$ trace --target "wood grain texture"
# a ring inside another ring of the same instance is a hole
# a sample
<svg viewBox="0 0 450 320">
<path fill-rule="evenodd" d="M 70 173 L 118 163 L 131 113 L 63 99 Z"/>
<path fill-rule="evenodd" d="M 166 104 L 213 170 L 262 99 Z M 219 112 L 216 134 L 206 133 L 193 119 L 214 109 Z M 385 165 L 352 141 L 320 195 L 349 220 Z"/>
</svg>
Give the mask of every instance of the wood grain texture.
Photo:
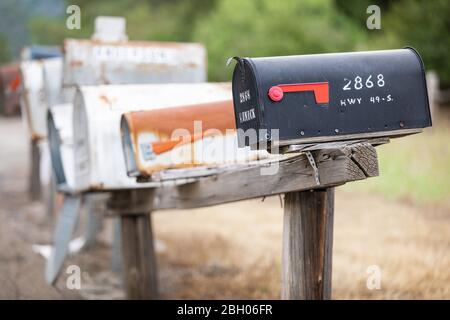
<svg viewBox="0 0 450 320">
<path fill-rule="evenodd" d="M 332 259 L 333 229 L 334 188 L 327 188 L 312 191 L 292 192 L 286 194 L 285 201 L 283 235 L 282 272 L 282 290 L 281 295 L 282 299 L 331 299 L 331 281 Z"/>
<path fill-rule="evenodd" d="M 278 172 L 272 175 L 263 175 L 261 170 L 265 168 L 270 164 L 262 165 L 233 166 L 230 170 L 223 170 L 217 174 L 204 177 L 187 184 L 176 186 L 167 185 L 162 187 L 156 188 L 129 190 L 114 192 L 109 206 L 113 214 L 126 212 L 128 215 L 134 211 L 138 213 L 154 210 L 194 208 L 215 205 L 230 202 L 297 191 L 314 189 L 340 185 L 350 181 L 359 180 L 378 175 L 378 162 L 375 148 L 370 143 L 355 143 L 344 147 L 340 144 L 331 143 L 323 146 L 318 150 L 312 147 L 305 150 L 311 150 L 318 168 L 321 184 L 317 185 L 314 178 L 314 172 L 305 155 L 301 153 L 279 162 Z M 129 205 L 130 196 L 133 200 L 133 206 Z M 155 191 L 154 202 L 152 195 Z"/>
<path fill-rule="evenodd" d="M 340 185 L 350 181 L 365 179 L 378 174 L 378 164 L 376 151 L 371 144 L 357 144 L 352 146 L 339 149 L 332 147 L 325 149 L 311 151 L 314 157 L 319 171 L 320 185 L 316 184 L 313 170 L 304 154 L 299 154 L 291 158 L 279 162 L 279 168 L 277 173 L 273 175 L 261 175 L 261 166 L 249 166 L 242 168 L 236 167 L 229 171 L 223 171 L 215 175 L 205 177 L 194 182 L 178 186 L 166 186 L 155 189 L 155 198 L 153 204 L 146 201 L 153 189 L 147 189 L 135 190 L 136 197 L 142 200 L 139 212 L 152 210 L 159 210 L 176 208 L 181 209 L 202 207 L 242 200 L 297 191 L 314 189 Z"/>
<path fill-rule="evenodd" d="M 141 300 L 142 299 L 158 299 L 158 291 L 156 262 L 156 258 L 154 248 L 152 227 L 150 214 L 143 214 L 137 215 L 121 215 L 121 229 L 123 261 L 123 268 L 125 284 L 126 297 L 129 299 Z"/>
</svg>

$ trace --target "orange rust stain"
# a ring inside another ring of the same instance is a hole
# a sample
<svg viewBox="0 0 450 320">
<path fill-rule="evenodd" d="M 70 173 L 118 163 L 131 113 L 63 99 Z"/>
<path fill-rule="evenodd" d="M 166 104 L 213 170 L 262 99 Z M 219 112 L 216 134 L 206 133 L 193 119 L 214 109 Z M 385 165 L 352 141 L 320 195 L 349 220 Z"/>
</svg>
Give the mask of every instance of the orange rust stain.
<svg viewBox="0 0 450 320">
<path fill-rule="evenodd" d="M 183 128 L 188 130 L 192 136 L 194 133 L 194 121 L 202 121 L 202 130 L 205 131 L 209 129 L 217 129 L 224 133 L 228 129 L 235 129 L 235 121 L 233 103 L 231 99 L 223 101 L 189 105 L 172 108 L 167 108 L 154 110 L 131 112 L 125 114 L 125 117 L 133 133 L 137 134 L 148 131 L 156 131 L 170 136 L 175 129 Z"/>
<path fill-rule="evenodd" d="M 124 116 L 128 125 L 133 143 L 133 149 L 136 153 L 138 149 L 138 137 L 140 133 L 147 132 L 153 132 L 160 140 L 152 143 L 152 149 L 157 155 L 171 150 L 182 143 L 192 143 L 197 140 L 202 139 L 205 135 L 205 131 L 215 129 L 225 134 L 227 130 L 236 130 L 235 124 L 234 111 L 232 99 L 222 101 L 182 106 L 179 107 L 126 113 Z M 188 131 L 190 139 L 185 140 L 186 136 L 181 136 L 176 139 L 170 139 L 172 132 L 177 129 L 184 129 Z M 158 171 L 156 167 L 146 168 L 138 163 L 141 172 L 149 171 L 147 173 Z M 194 132 L 194 121 L 202 121 L 201 126 L 202 132 Z M 195 166 L 195 164 L 184 164 L 176 166 L 178 168 Z M 139 163 L 139 157 L 135 157 Z M 167 169 L 167 166 L 161 167 Z"/>
<path fill-rule="evenodd" d="M 45 137 L 41 135 L 34 132 L 32 132 L 31 135 L 31 140 L 34 141 L 39 141 L 45 138 Z"/>
<path fill-rule="evenodd" d="M 71 67 L 82 67 L 83 65 L 83 61 L 77 60 L 71 60 L 73 61 L 69 61 L 71 62 L 69 63 Z"/>
<path fill-rule="evenodd" d="M 114 103 L 113 99 L 112 99 L 106 95 L 105 94 L 101 94 L 99 97 L 100 101 L 103 105 L 110 106 Z"/>
</svg>

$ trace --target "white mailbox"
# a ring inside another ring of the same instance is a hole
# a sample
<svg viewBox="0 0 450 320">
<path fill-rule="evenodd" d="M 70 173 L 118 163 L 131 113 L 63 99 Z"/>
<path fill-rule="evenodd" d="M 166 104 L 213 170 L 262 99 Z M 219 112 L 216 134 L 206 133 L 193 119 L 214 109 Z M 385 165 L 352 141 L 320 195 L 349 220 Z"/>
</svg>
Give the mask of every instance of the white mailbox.
<svg viewBox="0 0 450 320">
<path fill-rule="evenodd" d="M 78 91 L 75 98 L 73 119 L 75 167 L 75 189 L 81 191 L 110 190 L 142 187 L 142 183 L 138 185 L 134 179 L 127 176 L 127 171 L 123 154 L 120 132 L 120 123 L 121 117 L 124 112 L 176 107 L 181 105 L 219 101 L 231 99 L 231 85 L 227 83 L 199 83 L 197 84 L 166 84 L 144 85 L 103 86 L 81 87 Z"/>
<path fill-rule="evenodd" d="M 31 60 L 27 61 L 23 61 L 20 66 L 22 81 L 22 109 L 24 122 L 25 122 L 30 134 L 31 140 L 39 140 L 46 137 L 47 132 L 46 123 L 46 115 L 47 107 L 44 90 L 43 63 L 41 60 Z"/>
</svg>

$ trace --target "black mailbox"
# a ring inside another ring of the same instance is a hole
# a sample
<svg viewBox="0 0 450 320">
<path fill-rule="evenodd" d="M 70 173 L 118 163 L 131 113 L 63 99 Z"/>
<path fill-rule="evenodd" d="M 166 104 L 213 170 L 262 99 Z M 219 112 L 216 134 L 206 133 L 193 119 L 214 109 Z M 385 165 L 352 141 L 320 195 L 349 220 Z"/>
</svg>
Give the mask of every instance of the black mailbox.
<svg viewBox="0 0 450 320">
<path fill-rule="evenodd" d="M 256 58 L 234 58 L 238 61 L 234 70 L 232 84 L 236 126 L 239 130 L 239 145 L 255 145 L 262 142 L 275 142 L 274 129 L 278 129 L 279 138 L 276 144 L 283 145 L 353 139 L 368 137 L 398 136 L 419 132 L 422 128 L 431 126 L 431 121 L 423 63 L 417 51 L 411 48 L 404 49 L 362 52 Z M 258 137 L 252 138 L 245 133 L 249 129 L 255 129 Z"/>
</svg>

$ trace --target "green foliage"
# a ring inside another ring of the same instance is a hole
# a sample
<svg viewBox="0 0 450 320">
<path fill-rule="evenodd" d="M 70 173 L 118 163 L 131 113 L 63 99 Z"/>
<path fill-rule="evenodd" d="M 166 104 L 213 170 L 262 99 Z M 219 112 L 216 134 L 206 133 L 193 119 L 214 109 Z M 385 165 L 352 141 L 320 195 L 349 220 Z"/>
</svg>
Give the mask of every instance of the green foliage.
<svg viewBox="0 0 450 320">
<path fill-rule="evenodd" d="M 450 1 L 446 0 L 306 0 L 285 0 L 281 3 L 273 0 L 193 0 L 189 1 L 177 0 L 122 0 L 118 1 L 102 0 L 67 0 L 67 5 L 76 3 L 81 9 L 81 30 L 68 30 L 65 25 L 66 14 L 58 19 L 53 18 L 35 17 L 29 21 L 28 25 L 33 43 L 52 44 L 60 44 L 64 38 L 88 38 L 92 34 L 95 17 L 99 15 L 123 16 L 127 18 L 127 32 L 130 39 L 143 40 L 198 41 L 206 43 L 209 55 L 209 68 L 210 80 L 229 80 L 231 68 L 225 68 L 225 62 L 228 57 L 236 55 L 245 56 L 262 56 L 345 51 L 352 50 L 397 48 L 409 45 L 416 47 L 423 56 L 427 69 L 436 69 L 444 86 L 450 86 L 450 60 L 447 55 L 450 47 Z M 378 4 L 381 9 L 382 30 L 370 30 L 366 29 L 367 7 L 371 4 Z"/>
<path fill-rule="evenodd" d="M 395 1 L 393 0 L 334 0 L 337 8 L 339 12 L 336 14 L 343 14 L 350 18 L 354 23 L 365 27 L 368 15 L 366 13 L 367 8 L 371 5 L 378 5 L 380 8 L 382 13 L 386 13 L 390 8 Z"/>
<path fill-rule="evenodd" d="M 385 17 L 383 27 L 387 35 L 386 42 L 394 43 L 398 47 L 409 45 L 415 47 L 423 57 L 427 70 L 433 69 L 437 72 L 444 87 L 450 87 L 450 58 L 449 54 L 450 46 L 450 1 L 446 0 L 435 0 L 431 1 L 421 0 L 403 0 L 394 4 L 389 12 Z"/>
<path fill-rule="evenodd" d="M 127 33 L 130 39 L 145 40 L 189 41 L 198 16 L 206 13 L 213 8 L 215 4 L 215 0 L 194 0 L 190 1 L 174 0 L 165 1 L 153 0 L 144 1 L 134 0 L 123 0 L 119 1 L 101 0 L 94 1 L 84 0 L 67 1 L 67 4 L 79 5 L 81 12 L 81 30 L 68 30 L 65 25 L 66 15 L 60 19 L 51 20 L 41 17 L 33 18 L 29 24 L 29 28 L 33 36 L 33 41 L 37 43 L 62 43 L 63 38 L 88 38 L 93 34 L 95 17 L 100 15 L 119 16 L 125 17 L 127 21 Z"/>
<path fill-rule="evenodd" d="M 230 70 L 225 67 L 226 58 L 233 56 L 258 56 L 281 55 L 344 51 L 352 50 L 362 38 L 360 30 L 350 23 L 347 18 L 336 13 L 333 1 L 324 0 L 310 0 L 306 1 L 286 0 L 281 3 L 276 1 L 265 0 L 242 1 L 238 0 L 221 0 L 214 11 L 209 15 L 198 21 L 193 40 L 205 42 L 208 48 L 210 66 L 209 70 L 210 80 L 230 80 Z"/>
<path fill-rule="evenodd" d="M 10 51 L 9 49 L 7 40 L 4 34 L 0 34 L 0 63 L 2 63 L 9 62 L 11 57 L 10 55 Z"/>
<path fill-rule="evenodd" d="M 377 4 L 381 10 L 381 30 L 365 30 L 365 38 L 360 47 L 367 49 L 378 49 L 401 48 L 405 46 L 412 46 L 419 51 L 424 61 L 427 70 L 434 70 L 439 74 L 442 87 L 450 87 L 450 61 L 449 56 L 450 40 L 450 1 L 446 0 L 374 0 L 335 0 L 339 12 L 345 15 L 361 28 L 365 28 L 365 22 L 367 18 L 366 9 L 369 4 Z"/>
</svg>

